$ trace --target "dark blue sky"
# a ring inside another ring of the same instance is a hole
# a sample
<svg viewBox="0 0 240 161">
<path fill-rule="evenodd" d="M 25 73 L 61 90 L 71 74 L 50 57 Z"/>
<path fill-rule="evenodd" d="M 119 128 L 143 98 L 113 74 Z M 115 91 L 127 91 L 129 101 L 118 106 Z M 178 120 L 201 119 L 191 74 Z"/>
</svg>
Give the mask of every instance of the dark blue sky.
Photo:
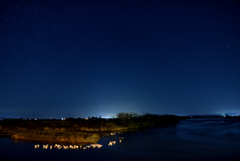
<svg viewBox="0 0 240 161">
<path fill-rule="evenodd" d="M 0 117 L 30 117 L 34 114 L 38 117 L 83 117 L 100 115 L 106 118 L 120 112 L 135 112 L 141 114 L 146 113 L 188 115 L 189 114 L 240 113 L 240 2 L 236 0 L 210 0 L 206 1 L 188 0 L 166 0 L 158 1 L 152 0 L 126 1 L 122 0 L 106 1 L 40 1 L 36 0 L 30 1 L 16 1 L 0 0 Z"/>
</svg>

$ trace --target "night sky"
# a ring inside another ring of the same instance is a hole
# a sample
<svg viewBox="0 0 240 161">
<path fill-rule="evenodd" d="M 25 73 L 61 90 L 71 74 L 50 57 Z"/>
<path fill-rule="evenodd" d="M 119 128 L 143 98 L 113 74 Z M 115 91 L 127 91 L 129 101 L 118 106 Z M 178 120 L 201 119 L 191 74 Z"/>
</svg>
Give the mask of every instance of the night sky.
<svg viewBox="0 0 240 161">
<path fill-rule="evenodd" d="M 240 113 L 240 0 L 210 0 L 206 1 L 190 0 L 145 0 L 73 1 L 15 0 L 0 0 L 0 118 L 14 117 L 23 118 L 32 118 L 34 113 L 36 118 L 86 117 L 93 116 L 111 117 L 120 112 L 135 112 L 139 114 L 147 113 L 184 115 L 203 114 Z"/>
</svg>

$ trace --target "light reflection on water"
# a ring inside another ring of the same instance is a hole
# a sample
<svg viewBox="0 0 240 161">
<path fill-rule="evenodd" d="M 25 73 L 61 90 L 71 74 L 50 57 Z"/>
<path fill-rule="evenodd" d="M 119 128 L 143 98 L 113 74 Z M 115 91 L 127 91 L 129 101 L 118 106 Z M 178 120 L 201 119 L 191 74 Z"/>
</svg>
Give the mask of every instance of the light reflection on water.
<svg viewBox="0 0 240 161">
<path fill-rule="evenodd" d="M 100 139 L 98 143 L 103 145 L 101 149 L 96 148 L 92 148 L 84 150 L 76 149 L 70 149 L 66 150 L 62 149 L 42 149 L 43 143 L 40 143 L 40 149 L 34 149 L 36 142 L 20 141 L 13 141 L 10 139 L 4 137 L 0 138 L 0 160 L 22 160 L 27 161 L 33 160 L 37 161 L 48 160 L 68 160 L 72 159 L 77 160 L 125 160 L 123 161 L 132 160 L 200 160 L 239 160 L 240 134 L 240 122 L 233 119 L 221 119 L 217 118 L 215 119 L 205 119 L 185 120 L 174 126 L 167 126 L 159 128 L 146 129 L 141 131 L 129 132 L 125 132 L 121 134 L 106 136 Z M 116 144 L 112 146 L 108 146 L 109 141 L 116 141 Z M 125 137 L 120 144 L 118 141 L 119 137 Z"/>
</svg>

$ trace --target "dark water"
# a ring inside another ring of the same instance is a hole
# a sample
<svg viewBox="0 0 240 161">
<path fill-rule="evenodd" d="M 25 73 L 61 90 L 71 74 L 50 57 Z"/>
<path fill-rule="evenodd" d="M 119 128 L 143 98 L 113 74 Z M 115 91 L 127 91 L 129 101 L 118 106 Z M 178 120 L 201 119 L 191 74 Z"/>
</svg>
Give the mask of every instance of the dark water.
<svg viewBox="0 0 240 161">
<path fill-rule="evenodd" d="M 69 160 L 103 160 L 108 161 L 117 160 L 121 160 L 125 161 L 130 160 L 160 160 L 167 161 L 180 160 L 198 161 L 202 160 L 206 161 L 215 160 L 233 160 L 240 161 L 240 120 L 234 119 L 216 119 L 185 120 L 174 126 L 169 126 L 158 128 L 154 128 L 141 131 L 127 132 L 110 136 L 106 136 L 100 139 L 98 143 L 104 146 L 100 149 L 94 149 L 92 148 L 84 150 L 80 149 L 76 150 L 70 149 L 66 150 L 62 149 L 58 150 L 59 149 L 42 149 L 42 143 L 40 143 L 41 147 L 38 149 L 34 149 L 35 142 L 21 141 L 12 141 L 11 139 L 4 137 L 0 138 L 0 161 L 11 161 L 15 160 L 22 161 L 27 161 L 54 160 L 58 161 Z M 109 141 L 113 141 L 114 140 L 118 142 L 112 146 L 108 146 Z M 119 137 L 124 137 L 123 142 L 119 143 L 118 140 Z"/>
</svg>

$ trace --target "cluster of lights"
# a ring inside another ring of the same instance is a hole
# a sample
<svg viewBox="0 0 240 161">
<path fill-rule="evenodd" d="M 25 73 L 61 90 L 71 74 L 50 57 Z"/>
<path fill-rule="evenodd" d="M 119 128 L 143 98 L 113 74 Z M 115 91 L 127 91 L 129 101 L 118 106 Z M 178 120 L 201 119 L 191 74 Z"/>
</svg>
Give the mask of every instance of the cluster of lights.
<svg viewBox="0 0 240 161">
<path fill-rule="evenodd" d="M 45 149 L 50 149 L 50 150 L 54 148 L 61 149 L 81 149 L 85 150 L 85 149 L 93 147 L 94 148 L 100 148 L 103 146 L 100 144 L 90 144 L 85 146 L 77 145 L 62 145 L 58 144 L 52 145 L 46 144 L 44 145 L 43 143 L 42 148 Z M 112 146 L 112 145 L 116 144 L 116 141 L 110 141 L 108 144 L 108 146 Z M 36 149 L 41 147 L 39 146 L 41 145 L 38 144 L 34 145 L 35 150 Z M 121 143 L 124 138 L 125 137 L 119 137 L 119 143 Z M 114 135 L 117 133 L 109 133 L 111 134 L 107 134 L 110 135 Z"/>
<path fill-rule="evenodd" d="M 47 149 L 49 148 L 50 150 L 54 148 L 61 149 L 80 149 L 82 148 L 84 150 L 91 147 L 95 148 L 98 147 L 96 148 L 100 148 L 103 146 L 100 144 L 92 144 L 84 146 L 78 145 L 59 145 L 61 144 L 50 145 L 47 144 L 42 146 L 44 148 L 42 149 Z M 34 145 L 35 150 L 36 148 L 40 148 L 40 146 L 41 145 L 38 144 Z"/>
<path fill-rule="evenodd" d="M 116 141 L 110 141 L 108 144 L 108 146 L 112 146 L 112 145 L 116 144 Z M 124 138 L 125 137 L 119 137 L 119 142 L 121 143 Z"/>
</svg>

